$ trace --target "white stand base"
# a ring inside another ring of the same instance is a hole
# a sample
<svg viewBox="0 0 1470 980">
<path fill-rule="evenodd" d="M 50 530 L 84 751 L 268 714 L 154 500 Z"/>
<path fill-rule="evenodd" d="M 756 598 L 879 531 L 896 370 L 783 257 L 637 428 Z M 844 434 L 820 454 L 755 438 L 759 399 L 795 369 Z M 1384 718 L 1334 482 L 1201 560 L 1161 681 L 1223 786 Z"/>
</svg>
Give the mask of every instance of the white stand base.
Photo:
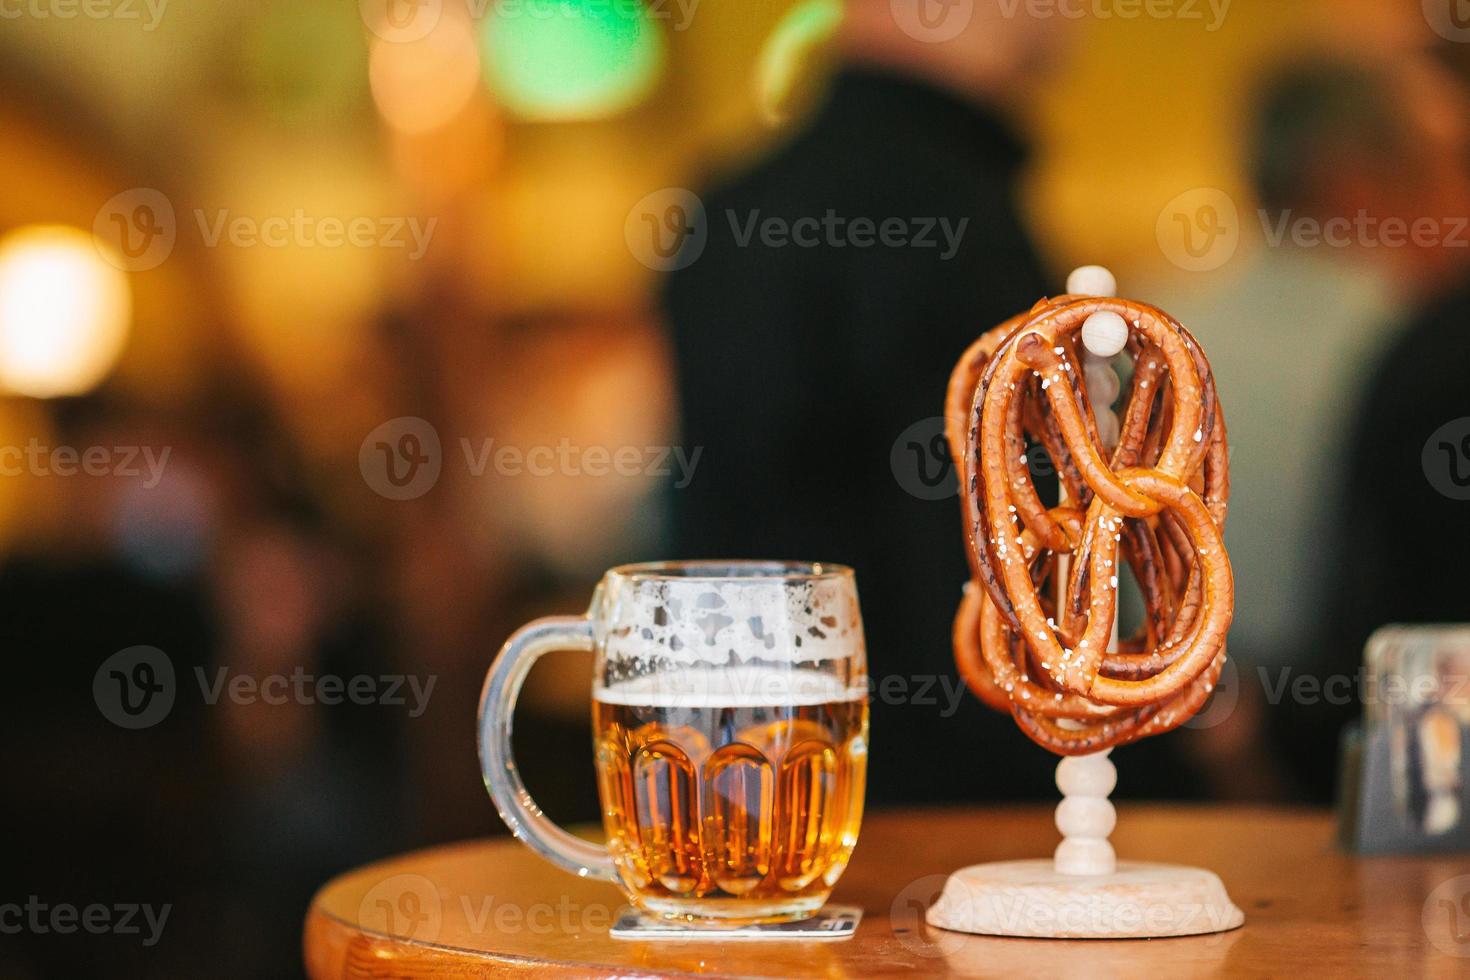
<svg viewBox="0 0 1470 980">
<path fill-rule="evenodd" d="M 962 869 L 951 875 L 941 895 L 925 916 L 930 925 L 954 931 L 997 936 L 1080 939 L 1135 939 L 1208 934 L 1230 930 L 1243 925 L 1243 912 L 1232 903 L 1220 879 L 1210 871 L 1174 865 L 1120 861 L 1112 873 L 1099 875 L 1072 875 L 1055 872 L 1052 859 L 987 863 Z"/>
</svg>

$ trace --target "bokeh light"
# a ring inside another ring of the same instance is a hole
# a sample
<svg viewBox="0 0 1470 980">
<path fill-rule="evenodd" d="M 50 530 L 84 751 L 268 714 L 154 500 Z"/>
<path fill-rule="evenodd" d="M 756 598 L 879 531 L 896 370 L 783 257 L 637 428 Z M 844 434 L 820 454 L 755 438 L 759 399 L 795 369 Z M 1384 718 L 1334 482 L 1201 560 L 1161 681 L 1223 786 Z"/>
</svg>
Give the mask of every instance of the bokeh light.
<svg viewBox="0 0 1470 980">
<path fill-rule="evenodd" d="M 665 40 L 642 4 L 609 3 L 597 0 L 526 0 L 499 8 L 483 22 L 483 47 L 487 77 L 498 100 L 510 111 L 527 119 L 556 120 L 599 118 L 629 108 L 644 99 L 659 78 L 665 59 Z"/>
<path fill-rule="evenodd" d="M 97 385 L 115 364 L 126 340 L 133 305 L 128 280 L 117 266 L 105 260 L 99 250 L 106 247 L 82 230 L 61 226 L 31 226 L 15 231 L 0 241 L 0 386 L 13 393 L 37 397 L 53 397 L 85 393 Z"/>
<path fill-rule="evenodd" d="M 461 19 L 441 18 L 433 31 L 423 38 L 412 42 L 397 42 L 374 38 L 370 55 L 369 74 L 373 99 L 383 119 L 395 130 L 408 134 L 419 134 L 441 128 L 461 111 L 476 89 L 480 76 L 480 60 L 473 29 Z"/>
<path fill-rule="evenodd" d="M 841 0 L 805 0 L 790 9 L 772 30 L 761 50 L 756 73 L 757 100 L 766 121 L 773 125 L 784 122 L 788 116 L 793 94 L 815 51 L 835 36 L 845 14 Z"/>
</svg>

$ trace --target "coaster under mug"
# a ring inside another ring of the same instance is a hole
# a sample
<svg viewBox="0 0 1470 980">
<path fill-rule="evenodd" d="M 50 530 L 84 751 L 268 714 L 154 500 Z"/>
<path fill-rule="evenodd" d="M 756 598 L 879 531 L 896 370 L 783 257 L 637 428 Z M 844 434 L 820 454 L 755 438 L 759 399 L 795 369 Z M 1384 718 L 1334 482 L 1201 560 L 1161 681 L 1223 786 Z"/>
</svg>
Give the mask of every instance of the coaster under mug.
<svg viewBox="0 0 1470 980">
<path fill-rule="evenodd" d="M 674 921 L 649 916 L 633 909 L 627 910 L 610 929 L 611 938 L 624 940 L 739 941 L 842 941 L 852 938 L 863 915 L 861 907 L 829 904 L 810 917 L 803 920 L 717 929 L 686 926 Z"/>
</svg>

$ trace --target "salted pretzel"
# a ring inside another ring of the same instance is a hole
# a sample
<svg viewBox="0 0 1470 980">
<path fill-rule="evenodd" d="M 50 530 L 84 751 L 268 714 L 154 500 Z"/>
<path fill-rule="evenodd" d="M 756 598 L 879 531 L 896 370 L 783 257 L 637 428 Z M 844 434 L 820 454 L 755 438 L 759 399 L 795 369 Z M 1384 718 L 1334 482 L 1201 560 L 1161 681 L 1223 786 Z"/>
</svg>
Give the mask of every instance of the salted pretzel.
<svg viewBox="0 0 1470 980">
<path fill-rule="evenodd" d="M 1210 367 L 1197 342 L 1179 322 L 1149 304 L 1109 297 L 1065 295 L 1045 300 L 979 338 L 962 356 L 948 384 L 946 430 L 960 483 L 971 573 L 953 627 L 956 661 L 969 687 L 990 706 L 1009 712 L 1030 738 L 1060 755 L 1086 754 L 1170 730 L 1188 720 L 1208 698 L 1225 664 L 1225 638 L 1233 613 L 1233 578 L 1222 538 L 1229 488 L 1225 425 Z M 1124 318 L 1134 369 L 1123 400 L 1116 449 L 1104 450 L 1087 387 L 1079 335 L 1089 316 L 1108 311 Z M 1119 562 L 1128 562 L 1142 594 L 1145 612 L 1142 630 L 1109 650 L 1117 607 Z M 1027 462 L 1028 444 L 1043 447 L 1055 465 L 1063 492 L 1061 505 L 1047 508 L 1038 495 Z"/>
</svg>

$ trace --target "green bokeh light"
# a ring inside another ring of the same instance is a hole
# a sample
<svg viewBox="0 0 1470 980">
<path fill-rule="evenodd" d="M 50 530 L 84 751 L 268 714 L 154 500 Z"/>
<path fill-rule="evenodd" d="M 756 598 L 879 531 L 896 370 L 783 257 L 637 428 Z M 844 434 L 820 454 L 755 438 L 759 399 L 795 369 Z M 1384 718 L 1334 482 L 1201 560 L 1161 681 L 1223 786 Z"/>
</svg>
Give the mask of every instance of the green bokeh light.
<svg viewBox="0 0 1470 980">
<path fill-rule="evenodd" d="M 804 0 L 787 11 L 768 36 L 760 52 L 756 75 L 757 99 L 767 121 L 774 124 L 784 121 L 788 101 L 813 52 L 835 36 L 844 18 L 844 8 L 841 0 Z"/>
<path fill-rule="evenodd" d="M 486 73 L 497 100 L 512 112 L 531 119 L 585 119 L 609 115 L 634 105 L 648 94 L 662 70 L 666 45 L 660 29 L 637 0 L 522 0 L 498 5 L 484 21 L 482 43 Z"/>
</svg>

